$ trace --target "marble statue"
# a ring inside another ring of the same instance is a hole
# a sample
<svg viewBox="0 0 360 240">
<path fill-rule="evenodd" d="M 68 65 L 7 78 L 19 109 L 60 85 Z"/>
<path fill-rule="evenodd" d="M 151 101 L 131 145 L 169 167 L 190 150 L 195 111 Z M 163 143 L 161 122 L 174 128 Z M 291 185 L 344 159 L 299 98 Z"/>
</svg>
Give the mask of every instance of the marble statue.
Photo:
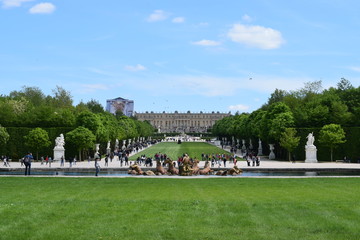
<svg viewBox="0 0 360 240">
<path fill-rule="evenodd" d="M 274 151 L 275 147 L 274 149 L 274 144 L 269 144 L 270 154 L 269 153 L 269 158 L 270 160 L 274 160 L 276 157 Z"/>
<path fill-rule="evenodd" d="M 307 139 L 307 146 L 313 146 L 314 145 L 315 137 L 314 138 L 313 133 L 309 133 L 307 137 L 308 141 Z"/>
<path fill-rule="evenodd" d="M 245 139 L 242 139 L 242 149 L 244 153 L 246 150 L 246 144 L 245 146 L 246 142 L 245 144 Z"/>
<path fill-rule="evenodd" d="M 115 150 L 118 150 L 119 148 L 119 141 L 117 138 L 115 141 Z"/>
<path fill-rule="evenodd" d="M 307 141 L 305 148 L 306 157 L 305 162 L 308 163 L 317 163 L 317 149 L 315 145 L 314 144 L 315 138 L 313 134 L 314 133 L 309 133 L 307 137 L 308 140 Z"/>
<path fill-rule="evenodd" d="M 55 139 L 55 148 L 64 148 L 65 142 L 63 134 L 59 134 L 61 135 Z"/>
<path fill-rule="evenodd" d="M 260 139 L 259 140 L 258 144 L 259 144 L 258 150 L 258 154 L 259 156 L 263 155 L 262 150 L 262 143 Z"/>
<path fill-rule="evenodd" d="M 99 148 L 100 144 L 95 144 L 95 151 L 96 151 L 94 155 L 94 158 L 100 158 L 100 153 L 99 152 L 100 146 Z"/>
<path fill-rule="evenodd" d="M 63 134 L 59 134 L 61 135 L 55 139 L 55 146 L 53 150 L 54 152 L 53 160 L 60 160 L 65 157 L 65 149 L 64 147 L 65 143 L 64 136 Z"/>
<path fill-rule="evenodd" d="M 106 150 L 106 154 L 109 155 L 110 155 L 111 151 L 110 145 L 110 141 L 108 141 Z"/>
</svg>

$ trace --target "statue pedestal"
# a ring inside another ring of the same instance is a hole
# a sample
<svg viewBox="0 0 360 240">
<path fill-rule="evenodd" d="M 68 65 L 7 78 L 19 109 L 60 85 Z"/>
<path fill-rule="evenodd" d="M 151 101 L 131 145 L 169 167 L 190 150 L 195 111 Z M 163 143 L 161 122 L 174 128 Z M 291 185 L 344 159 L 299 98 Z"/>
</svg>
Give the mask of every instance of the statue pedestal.
<svg viewBox="0 0 360 240">
<path fill-rule="evenodd" d="M 61 157 L 64 157 L 65 160 L 65 149 L 62 147 L 55 147 L 54 150 L 54 155 L 53 160 L 61 160 Z"/>
<path fill-rule="evenodd" d="M 110 155 L 111 151 L 111 148 L 107 148 L 106 151 L 107 155 Z"/>
<path fill-rule="evenodd" d="M 305 163 L 315 163 L 319 162 L 317 160 L 317 149 L 315 145 L 309 145 L 311 146 L 306 145 L 305 148 L 306 156 Z"/>
</svg>

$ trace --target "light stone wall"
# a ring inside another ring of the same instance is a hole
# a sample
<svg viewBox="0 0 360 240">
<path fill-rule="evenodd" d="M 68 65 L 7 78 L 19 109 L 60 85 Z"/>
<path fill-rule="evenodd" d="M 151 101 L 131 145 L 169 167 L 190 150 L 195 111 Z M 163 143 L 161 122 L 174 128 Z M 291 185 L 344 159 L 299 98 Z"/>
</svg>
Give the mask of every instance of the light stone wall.
<svg viewBox="0 0 360 240">
<path fill-rule="evenodd" d="M 171 132 L 185 132 L 189 133 L 194 132 L 199 133 L 205 132 L 214 125 L 216 121 L 220 120 L 225 117 L 231 115 L 231 113 L 222 113 L 218 112 L 206 113 L 201 112 L 199 113 L 192 113 L 189 111 L 186 113 L 180 113 L 176 111 L 173 113 L 168 113 L 164 112 L 160 113 L 149 112 L 141 113 L 134 113 L 138 120 L 142 121 L 146 120 L 149 121 L 152 126 L 164 133 Z"/>
</svg>

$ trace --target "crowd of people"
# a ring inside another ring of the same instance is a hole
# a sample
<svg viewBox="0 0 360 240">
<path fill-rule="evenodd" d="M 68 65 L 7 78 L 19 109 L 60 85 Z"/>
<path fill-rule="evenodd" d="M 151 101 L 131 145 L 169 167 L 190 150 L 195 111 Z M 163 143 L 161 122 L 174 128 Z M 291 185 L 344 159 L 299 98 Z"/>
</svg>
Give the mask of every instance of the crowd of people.
<svg viewBox="0 0 360 240">
<path fill-rule="evenodd" d="M 5 155 L 6 156 L 1 156 L 0 160 L 3 161 L 3 166 L 8 167 L 10 167 L 9 158 L 9 157 Z"/>
<path fill-rule="evenodd" d="M 247 162 L 247 166 L 260 166 L 260 157 L 253 152 L 245 152 L 243 156 L 238 156 L 236 153 L 237 148 L 231 148 L 230 153 L 215 154 L 215 153 L 210 154 L 204 153 L 201 154 L 201 160 L 210 162 L 212 167 L 226 167 L 229 162 L 236 166 L 239 158 L 243 158 Z M 130 166 L 129 155 L 137 153 L 143 149 L 157 142 L 142 142 L 144 143 L 135 142 L 122 149 L 117 149 L 109 154 L 106 154 L 104 160 L 104 166 L 108 168 L 109 161 L 112 162 L 116 156 L 121 167 L 126 166 Z M 165 160 L 170 160 L 166 154 L 159 152 L 154 154 L 154 156 L 147 156 L 144 154 L 138 157 L 134 162 L 140 166 L 151 167 L 154 167 L 153 161 L 159 161 L 165 167 Z M 21 166 L 25 166 L 25 175 L 30 175 L 31 163 L 34 159 L 31 153 L 29 153 L 20 159 Z M 96 175 L 99 174 L 101 157 L 100 156 L 92 158 L 89 155 L 88 162 L 95 160 Z M 50 167 L 54 160 L 50 156 L 40 158 L 41 165 L 47 165 Z M 183 155 L 178 157 L 177 160 L 173 160 L 173 165 L 178 167 L 182 165 L 184 158 L 188 154 L 184 153 Z M 1 156 L 1 161 L 3 161 L 3 166 L 10 167 L 9 158 L 6 156 Z M 69 163 L 69 167 L 75 166 L 77 161 L 76 156 L 67 160 Z M 65 167 L 65 161 L 64 157 L 61 157 L 60 162 L 60 167 Z M 190 157 L 190 162 L 193 163 L 198 159 Z"/>
</svg>

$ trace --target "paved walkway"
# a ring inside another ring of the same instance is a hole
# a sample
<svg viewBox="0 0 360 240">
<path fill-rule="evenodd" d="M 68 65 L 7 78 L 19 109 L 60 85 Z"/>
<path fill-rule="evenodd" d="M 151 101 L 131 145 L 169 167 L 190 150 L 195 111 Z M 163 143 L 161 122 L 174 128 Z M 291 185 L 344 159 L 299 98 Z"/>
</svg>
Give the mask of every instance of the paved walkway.
<svg viewBox="0 0 360 240">
<path fill-rule="evenodd" d="M 299 169 L 297 170 L 309 169 L 313 170 L 320 169 L 329 169 L 360 170 L 360 164 L 353 163 L 333 162 L 307 163 L 300 161 L 293 163 L 286 161 L 282 161 L 268 160 L 267 157 L 261 157 L 260 166 L 248 167 L 246 161 L 238 161 L 237 166 L 244 170 L 274 170 L 276 169 L 283 170 L 287 169 L 292 170 Z M 70 167 L 69 162 L 65 162 L 64 166 L 60 166 L 60 162 L 56 161 L 51 164 L 51 166 L 37 162 L 33 162 L 31 166 L 32 170 L 39 169 L 45 170 L 46 169 L 73 169 L 74 172 L 77 169 L 94 169 L 94 161 L 86 161 L 78 162 Z M 120 162 L 116 156 L 112 162 L 108 161 L 108 166 L 105 166 L 105 162 L 103 158 L 100 162 L 100 165 L 103 170 L 108 169 L 128 170 L 129 166 L 120 166 Z M 0 166 L 0 171 L 9 170 L 24 169 L 20 162 L 10 162 L 10 167 L 5 167 L 1 161 Z M 222 169 L 225 168 L 232 168 L 235 165 L 231 162 L 227 162 L 225 167 L 224 167 L 222 162 L 220 166 L 216 164 L 214 167 L 216 169 L 220 167 Z M 204 168 L 204 160 L 199 163 L 200 168 Z M 154 168 L 157 162 L 153 161 Z M 145 165 L 140 167 L 145 168 Z"/>
<path fill-rule="evenodd" d="M 264 158 L 260 162 L 260 166 L 256 167 L 248 167 L 246 161 L 238 161 L 237 166 L 244 170 L 252 170 L 259 169 L 257 170 L 274 169 L 338 169 L 360 170 L 360 164 L 353 163 L 331 162 L 310 163 L 300 162 L 293 163 L 285 161 L 278 161 L 268 160 Z M 30 165 L 32 169 L 69 169 L 70 165 L 69 162 L 65 162 L 64 166 L 60 166 L 60 162 L 56 161 L 51 164 L 51 166 L 38 162 L 34 162 Z M 112 169 L 127 170 L 130 166 L 124 166 L 120 167 L 120 162 L 116 157 L 111 163 L 109 160 L 109 165 L 105 167 L 105 160 L 103 159 L 99 162 L 102 169 L 110 168 Z M 72 165 L 71 169 L 79 169 L 94 168 L 94 161 L 85 161 L 81 162 L 77 162 L 76 165 Z M 23 167 L 20 162 L 10 162 L 10 167 L 5 167 L 1 161 L 0 170 L 19 169 L 25 168 Z M 226 168 L 230 168 L 235 165 L 231 162 L 226 162 Z M 205 161 L 200 161 L 199 166 L 200 168 L 204 167 Z M 213 168 L 217 168 L 220 166 L 216 164 Z M 223 164 L 222 162 L 220 168 L 224 168 Z"/>
</svg>

